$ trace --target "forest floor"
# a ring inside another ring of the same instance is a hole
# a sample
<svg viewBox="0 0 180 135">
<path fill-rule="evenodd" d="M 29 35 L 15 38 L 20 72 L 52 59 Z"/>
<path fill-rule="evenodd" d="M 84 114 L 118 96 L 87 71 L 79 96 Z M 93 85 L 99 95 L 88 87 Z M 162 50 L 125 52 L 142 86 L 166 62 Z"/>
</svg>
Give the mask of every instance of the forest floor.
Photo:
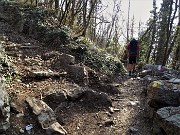
<svg viewBox="0 0 180 135">
<path fill-rule="evenodd" d="M 11 60 L 15 68 L 16 66 L 16 71 L 20 77 L 20 79 L 16 79 L 8 85 L 7 89 L 11 97 L 11 101 L 17 106 L 15 111 L 11 111 L 11 119 L 10 117 L 11 127 L 3 135 L 17 135 L 21 134 L 28 135 L 28 133 L 24 129 L 28 124 L 32 124 L 33 126 L 32 132 L 30 134 L 35 135 L 44 135 L 47 133 L 41 127 L 36 117 L 28 106 L 25 100 L 27 96 L 31 96 L 35 97 L 39 99 L 44 99 L 50 91 L 68 89 L 73 88 L 78 86 L 73 81 L 64 77 L 60 78 L 49 78 L 41 80 L 33 80 L 28 77 L 28 73 L 32 71 L 45 71 L 49 70 L 51 65 L 51 61 L 45 61 L 40 58 L 46 52 L 50 51 L 54 51 L 53 48 L 48 47 L 41 43 L 35 40 L 18 33 L 11 26 L 5 22 L 0 21 L 0 29 L 1 43 L 5 49 L 7 54 L 11 56 Z M 138 78 L 133 78 L 125 75 L 122 80 L 117 78 L 114 82 L 117 86 L 121 94 L 109 95 L 111 99 L 113 104 L 112 108 L 102 109 L 92 108 L 88 108 L 81 104 L 81 102 L 75 102 L 68 107 L 61 110 L 56 111 L 57 120 L 61 122 L 62 126 L 66 129 L 69 135 L 129 135 L 133 134 L 142 135 L 151 135 L 151 128 L 152 124 L 150 120 L 147 118 L 145 108 L 146 98 L 146 94 L 144 89 L 146 86 L 143 81 Z M 16 114 L 23 114 L 21 116 Z"/>
</svg>

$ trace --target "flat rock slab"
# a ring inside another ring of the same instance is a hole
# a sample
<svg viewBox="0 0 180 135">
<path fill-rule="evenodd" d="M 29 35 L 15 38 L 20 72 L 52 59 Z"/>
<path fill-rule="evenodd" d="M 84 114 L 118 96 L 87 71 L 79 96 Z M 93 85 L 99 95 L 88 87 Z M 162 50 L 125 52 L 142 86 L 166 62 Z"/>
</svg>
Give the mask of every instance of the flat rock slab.
<svg viewBox="0 0 180 135">
<path fill-rule="evenodd" d="M 62 73 L 56 72 L 42 71 L 32 71 L 34 72 L 30 72 L 28 75 L 28 77 L 40 79 L 54 77 L 61 77 L 67 74 L 66 72 L 60 72 Z"/>
<path fill-rule="evenodd" d="M 175 84 L 180 84 L 180 79 L 174 78 L 173 78 L 168 81 Z"/>
<path fill-rule="evenodd" d="M 38 115 L 38 120 L 42 127 L 42 128 L 46 130 L 48 134 L 51 134 L 55 132 L 61 135 L 66 135 L 67 133 L 67 131 L 57 122 L 56 117 L 54 112 L 46 103 L 41 100 L 39 100 L 33 97 L 27 97 L 26 100 L 29 105 L 32 109 L 34 114 Z"/>
</svg>

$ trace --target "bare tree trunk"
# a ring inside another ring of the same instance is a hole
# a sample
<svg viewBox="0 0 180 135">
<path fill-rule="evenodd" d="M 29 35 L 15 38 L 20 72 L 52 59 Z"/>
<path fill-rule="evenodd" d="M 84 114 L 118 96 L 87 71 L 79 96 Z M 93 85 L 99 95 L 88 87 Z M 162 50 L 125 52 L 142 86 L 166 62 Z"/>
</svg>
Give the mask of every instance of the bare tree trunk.
<svg viewBox="0 0 180 135">
<path fill-rule="evenodd" d="M 55 9 L 58 9 L 59 7 L 59 0 L 55 0 Z"/>
<path fill-rule="evenodd" d="M 59 19 L 59 24 L 60 26 L 65 18 L 67 12 L 70 4 L 70 0 L 68 1 L 69 0 L 64 0 L 63 2 L 63 6 L 65 2 L 65 10 L 63 11 L 63 7 L 61 8 L 61 12 L 63 12 L 62 15 Z"/>
<path fill-rule="evenodd" d="M 174 21 L 178 6 L 177 2 L 179 1 L 177 0 L 176 0 L 175 5 L 174 13 L 172 18 L 171 19 L 171 15 L 173 11 L 173 0 L 171 0 L 170 5 L 169 15 L 168 20 L 167 28 L 165 29 L 167 29 L 167 33 L 166 38 L 167 38 L 165 44 L 165 50 L 164 55 L 163 59 L 164 57 L 162 65 L 165 66 L 168 58 L 169 58 L 168 51 L 169 46 L 169 42 L 172 31 L 173 21 Z"/>
<path fill-rule="evenodd" d="M 134 23 L 135 19 L 134 18 L 134 14 L 133 17 L 131 21 L 131 37 L 129 38 L 133 38 L 134 36 Z"/>
<path fill-rule="evenodd" d="M 86 14 L 88 13 L 84 13 L 86 12 L 87 1 L 84 6 L 85 6 L 83 12 L 84 10 L 83 14 L 84 12 L 83 16 L 83 28 L 82 35 L 80 36 L 85 36 L 86 34 L 87 26 L 88 28 L 91 17 L 92 14 L 96 3 L 98 1 L 96 0 L 91 0 L 90 5 L 90 9 L 88 15 L 87 16 L 87 20 L 86 18 Z"/>
<path fill-rule="evenodd" d="M 71 9 L 69 21 L 69 27 L 72 28 L 74 23 L 75 13 L 75 0 L 72 0 L 71 7 Z"/>
<path fill-rule="evenodd" d="M 86 27 L 87 22 L 86 18 L 87 14 L 87 6 L 88 0 L 83 0 L 83 30 L 81 31 L 83 31 L 81 36 L 84 36 L 86 31 L 85 29 Z"/>
<path fill-rule="evenodd" d="M 38 4 L 38 0 L 35 0 L 36 6 L 37 8 Z"/>
<path fill-rule="evenodd" d="M 157 12 L 156 14 L 156 7 L 157 9 L 156 4 L 156 0 L 153 0 L 153 9 L 154 7 L 153 14 L 153 25 L 152 23 L 153 27 L 152 25 L 153 29 L 152 27 L 152 33 L 151 42 L 148 50 L 146 59 L 146 63 L 149 63 L 150 56 L 153 48 L 153 44 L 155 43 L 155 38 L 156 30 L 156 26 L 157 14 L 156 16 Z"/>
<path fill-rule="evenodd" d="M 128 44 L 129 40 L 129 25 L 130 13 L 130 0 L 129 1 L 128 12 L 128 16 L 127 29 L 127 41 L 126 41 Z"/>
</svg>

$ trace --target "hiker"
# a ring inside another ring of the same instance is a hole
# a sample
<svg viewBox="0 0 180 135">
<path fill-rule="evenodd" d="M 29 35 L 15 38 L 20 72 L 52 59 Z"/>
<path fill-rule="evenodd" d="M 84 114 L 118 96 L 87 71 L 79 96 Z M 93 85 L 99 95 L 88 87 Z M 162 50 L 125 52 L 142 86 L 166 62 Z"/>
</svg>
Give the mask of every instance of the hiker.
<svg viewBox="0 0 180 135">
<path fill-rule="evenodd" d="M 137 62 L 137 58 L 138 58 L 140 54 L 139 55 L 140 46 L 139 42 L 135 39 L 133 38 L 127 46 L 126 49 L 127 54 L 128 58 L 128 65 L 127 69 L 128 67 L 129 76 L 133 75 L 135 72 L 135 66 Z"/>
</svg>

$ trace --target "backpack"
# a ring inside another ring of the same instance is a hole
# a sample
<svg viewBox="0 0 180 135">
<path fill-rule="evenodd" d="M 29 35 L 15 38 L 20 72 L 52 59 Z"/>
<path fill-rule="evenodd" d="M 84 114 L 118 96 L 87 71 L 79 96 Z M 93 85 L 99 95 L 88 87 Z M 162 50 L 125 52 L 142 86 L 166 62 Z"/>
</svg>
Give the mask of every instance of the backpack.
<svg viewBox="0 0 180 135">
<path fill-rule="evenodd" d="M 138 41 L 134 39 L 130 41 L 129 54 L 132 55 L 137 55 L 138 53 L 138 46 L 137 48 L 138 44 Z"/>
</svg>

